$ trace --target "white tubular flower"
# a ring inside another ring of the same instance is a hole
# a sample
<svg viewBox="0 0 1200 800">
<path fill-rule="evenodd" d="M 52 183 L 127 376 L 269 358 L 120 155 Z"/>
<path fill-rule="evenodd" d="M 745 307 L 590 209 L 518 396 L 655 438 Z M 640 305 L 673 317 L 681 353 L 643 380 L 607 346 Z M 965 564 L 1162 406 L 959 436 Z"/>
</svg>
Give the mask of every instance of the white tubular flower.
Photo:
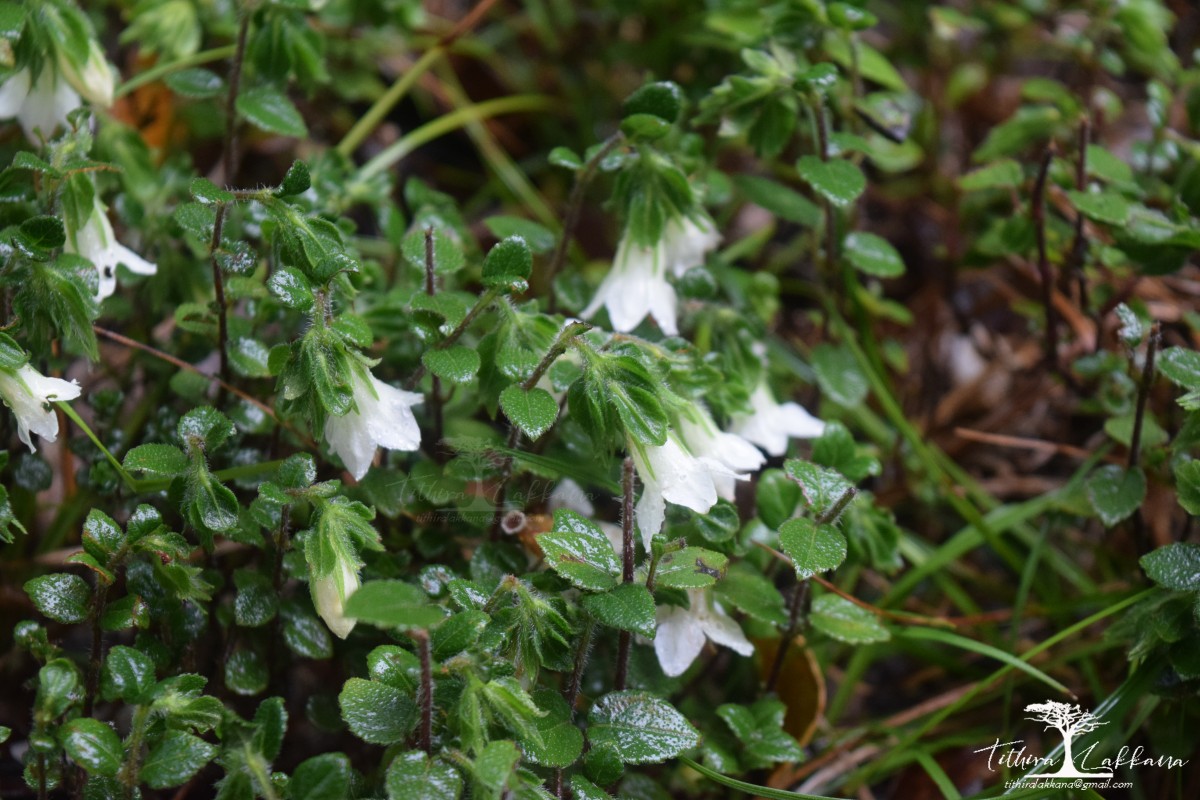
<svg viewBox="0 0 1200 800">
<path fill-rule="evenodd" d="M 116 286 L 116 269 L 118 264 L 123 264 L 132 272 L 143 275 L 154 275 L 157 271 L 157 266 L 116 241 L 112 227 L 107 216 L 107 209 L 97 196 L 92 213 L 81 229 L 68 232 L 67 241 L 64 249 L 68 252 L 79 254 L 92 262 L 99 274 L 99 283 L 96 299 L 100 301 L 114 293 Z"/>
<path fill-rule="evenodd" d="M 665 519 L 665 503 L 669 502 L 684 506 L 699 513 L 707 512 L 718 500 L 717 480 L 728 475 L 732 480 L 732 473 L 720 462 L 692 454 L 676 439 L 674 434 L 670 434 L 663 446 L 645 445 L 631 442 L 628 446 L 644 489 L 636 507 L 636 517 L 645 548 L 649 550 L 651 541 L 661 528 Z"/>
<path fill-rule="evenodd" d="M 704 263 L 707 253 L 716 247 L 722 240 L 713 222 L 706 214 L 701 213 L 695 220 L 689 217 L 673 218 L 666 223 L 663 238 L 665 245 L 668 266 L 676 277 L 680 277 L 689 270 Z"/>
<path fill-rule="evenodd" d="M 721 464 L 728 471 L 712 473 L 712 478 L 718 494 L 723 499 L 733 501 L 735 496 L 735 481 L 748 479 L 748 473 L 759 470 L 765 462 L 765 457 L 748 441 L 738 434 L 722 432 L 706 410 L 696 408 L 695 419 L 681 419 L 680 430 L 684 443 L 695 455 Z"/>
<path fill-rule="evenodd" d="M 58 419 L 55 412 L 47 406 L 52 400 L 63 401 L 75 399 L 80 395 L 81 390 L 77 382 L 44 376 L 30 365 L 26 364 L 14 371 L 0 369 L 0 398 L 10 408 L 17 418 L 19 439 L 33 451 L 37 451 L 30 434 L 35 433 L 50 443 L 55 441 L 59 430 Z"/>
<path fill-rule="evenodd" d="M 698 222 L 686 217 L 667 220 L 660 241 L 649 247 L 635 244 L 627 231 L 619 244 L 612 268 L 599 287 L 595 296 L 582 315 L 587 320 L 603 306 L 607 308 L 613 328 L 620 332 L 632 331 L 650 314 L 665 334 L 671 336 L 677 335 L 677 300 L 674 288 L 667 280 L 668 269 L 678 277 L 693 267 L 703 263 L 705 255 L 721 240 L 711 221 L 704 215 Z"/>
<path fill-rule="evenodd" d="M 26 67 L 11 75 L 0 87 L 0 118 L 16 118 L 30 141 L 36 141 L 38 132 L 48 139 L 59 126 L 66 127 L 68 114 L 81 105 L 81 99 L 68 83 L 64 81 L 50 65 L 44 65 L 35 82 Z"/>
<path fill-rule="evenodd" d="M 747 415 L 734 415 L 732 429 L 734 433 L 760 447 L 771 456 L 781 456 L 786 452 L 789 438 L 809 439 L 821 436 L 825 428 L 825 423 L 794 402 L 778 403 L 765 382 L 758 385 L 750 397 L 751 413 Z"/>
<path fill-rule="evenodd" d="M 57 63 L 62 76 L 79 95 L 93 105 L 106 108 L 112 106 L 114 91 L 114 75 L 102 49 L 95 39 L 89 41 L 89 50 L 87 60 L 81 67 L 69 58 L 60 47 L 58 54 Z"/>
<path fill-rule="evenodd" d="M 712 598 L 710 590 L 695 589 L 687 591 L 691 608 L 685 609 L 672 606 L 660 606 L 657 611 L 657 630 L 654 642 L 655 652 L 666 676 L 675 677 L 684 673 L 700 653 L 707 639 L 730 648 L 742 656 L 750 656 L 755 648 L 747 639 L 739 625 L 725 613 L 721 606 Z"/>
<path fill-rule="evenodd" d="M 676 293 L 665 276 L 666 258 L 665 249 L 661 241 L 652 247 L 645 247 L 634 243 L 628 234 L 619 243 L 612 268 L 603 280 L 592 301 L 581 315 L 588 320 L 603 306 L 607 308 L 613 329 L 620 332 L 629 332 L 638 326 L 647 315 L 652 316 L 666 335 L 676 335 Z"/>
<path fill-rule="evenodd" d="M 345 639 L 356 625 L 356 620 L 344 616 L 344 607 L 347 600 L 360 586 L 358 573 L 352 564 L 343 559 L 339 559 L 339 569 L 331 575 L 312 581 L 310 587 L 315 608 L 330 630 L 340 638 Z"/>
<path fill-rule="evenodd" d="M 397 389 L 377 379 L 364 368 L 354 370 L 354 408 L 342 416 L 330 416 L 325 423 L 325 439 L 335 453 L 341 458 L 347 469 L 358 480 L 366 474 L 378 447 L 393 450 L 413 451 L 419 448 L 421 433 L 411 409 L 423 401 L 422 395 Z"/>
</svg>

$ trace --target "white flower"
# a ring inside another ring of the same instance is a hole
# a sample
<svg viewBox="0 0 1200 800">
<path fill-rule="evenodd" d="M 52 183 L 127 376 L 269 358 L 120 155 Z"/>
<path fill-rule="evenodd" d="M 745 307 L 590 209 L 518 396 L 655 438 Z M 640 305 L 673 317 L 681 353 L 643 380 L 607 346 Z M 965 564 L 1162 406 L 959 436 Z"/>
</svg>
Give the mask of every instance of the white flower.
<svg viewBox="0 0 1200 800">
<path fill-rule="evenodd" d="M 365 475 L 374 457 L 376 448 L 411 451 L 419 448 L 421 433 L 411 409 L 422 402 L 422 395 L 395 388 L 378 380 L 365 369 L 355 369 L 353 390 L 355 407 L 342 416 L 329 416 L 325 426 L 325 439 L 355 478 L 360 479 Z"/>
<path fill-rule="evenodd" d="M 717 480 L 733 475 L 721 462 L 690 453 L 671 432 L 664 445 L 658 446 L 630 442 L 629 447 L 639 477 L 643 485 L 643 491 L 636 507 L 636 517 L 645 548 L 649 550 L 652 539 L 660 530 L 665 519 L 665 501 L 681 505 L 699 513 L 707 512 L 718 500 Z"/>
<path fill-rule="evenodd" d="M 344 559 L 338 559 L 339 568 L 331 575 L 312 581 L 310 587 L 315 608 L 330 630 L 340 638 L 345 639 L 356 625 L 355 620 L 344 616 L 345 601 L 360 587 L 358 572 L 350 562 Z"/>
<path fill-rule="evenodd" d="M 696 408 L 693 419 L 683 418 L 680 424 L 680 433 L 689 450 L 697 456 L 710 459 L 723 465 L 728 471 L 713 474 L 713 482 L 720 497 L 731 502 L 735 498 L 735 480 L 745 480 L 750 472 L 758 470 L 765 462 L 765 457 L 748 441 L 738 434 L 721 432 L 706 410 Z"/>
<path fill-rule="evenodd" d="M 765 382 L 758 385 L 750 397 L 751 414 L 745 415 L 734 415 L 731 430 L 743 438 L 759 446 L 771 456 L 781 456 L 786 451 L 789 438 L 817 438 L 824 432 L 825 423 L 811 414 L 795 402 L 778 403 Z"/>
<path fill-rule="evenodd" d="M 0 118 L 6 119 L 16 117 L 29 140 L 36 141 L 38 131 L 48 139 L 59 126 L 66 127 L 68 114 L 81 105 L 81 99 L 68 83 L 60 78 L 56 70 L 49 65 L 44 65 L 34 82 L 28 69 L 24 68 L 11 75 L 0 87 Z"/>
<path fill-rule="evenodd" d="M 89 41 L 88 58 L 81 68 L 68 57 L 63 49 L 59 48 L 57 61 L 59 69 L 66 80 L 79 94 L 91 104 L 107 108 L 112 105 L 114 90 L 114 77 L 113 72 L 98 42 L 94 39 Z"/>
<path fill-rule="evenodd" d="M 612 325 L 616 331 L 629 332 L 638 326 L 647 315 L 652 316 L 665 335 L 677 335 L 676 292 L 667 279 L 667 269 L 679 277 L 689 269 L 703 263 L 705 254 L 719 242 L 720 238 L 710 220 L 702 216 L 699 223 L 685 217 L 668 221 L 658 242 L 649 247 L 635 244 L 627 231 L 619 244 L 612 268 L 603 280 L 592 301 L 581 315 L 587 320 L 603 306 L 607 308 Z"/>
<path fill-rule="evenodd" d="M 77 382 L 44 376 L 26 363 L 15 371 L 0 370 L 0 397 L 17 417 L 19 439 L 32 450 L 36 451 L 30 436 L 32 431 L 50 443 L 56 440 L 59 428 L 57 416 L 47 405 L 51 400 L 64 401 L 77 398 L 81 391 Z"/>
<path fill-rule="evenodd" d="M 106 213 L 106 206 L 96 197 L 92 213 L 78 231 L 69 231 L 65 248 L 67 252 L 76 253 L 91 261 L 99 272 L 99 284 L 96 298 L 100 301 L 114 293 L 116 286 L 116 269 L 118 264 L 123 264 L 133 272 L 143 275 L 152 275 L 156 273 L 157 267 L 117 241 Z"/>
<path fill-rule="evenodd" d="M 706 639 L 728 647 L 743 656 L 752 655 L 754 648 L 737 623 L 727 615 L 708 590 L 694 589 L 688 591 L 690 608 L 686 609 L 673 606 L 660 606 L 657 611 L 657 630 L 653 645 L 661 666 L 667 676 L 674 677 L 684 673 L 703 649 Z"/>
</svg>

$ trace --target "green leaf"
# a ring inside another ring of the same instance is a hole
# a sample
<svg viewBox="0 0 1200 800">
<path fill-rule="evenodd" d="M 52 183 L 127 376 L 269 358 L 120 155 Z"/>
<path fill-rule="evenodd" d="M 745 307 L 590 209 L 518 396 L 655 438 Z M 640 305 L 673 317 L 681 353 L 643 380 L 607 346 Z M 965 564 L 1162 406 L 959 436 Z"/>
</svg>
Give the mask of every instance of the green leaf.
<svg viewBox="0 0 1200 800">
<path fill-rule="evenodd" d="M 263 85 L 240 92 L 236 101 L 236 107 L 239 114 L 261 130 L 291 137 L 303 137 L 307 135 L 307 128 L 301 115 L 294 105 L 287 97 L 272 86 Z"/>
<path fill-rule="evenodd" d="M 353 773 L 349 759 L 342 753 L 326 753 L 307 759 L 298 765 L 288 784 L 288 797 L 292 800 L 346 800 L 350 795 Z"/>
<path fill-rule="evenodd" d="M 905 273 L 905 265 L 898 251 L 886 240 L 872 233 L 858 231 L 849 234 L 844 241 L 844 251 L 846 259 L 859 271 L 869 275 L 886 278 L 899 277 Z"/>
<path fill-rule="evenodd" d="M 298 613 L 284 614 L 282 633 L 286 646 L 299 657 L 314 659 L 324 659 L 332 657 L 332 640 L 328 629 L 317 617 Z"/>
<path fill-rule="evenodd" d="M 820 209 L 800 193 L 790 188 L 764 177 L 745 175 L 739 175 L 734 178 L 735 185 L 739 188 L 749 201 L 785 220 L 812 228 L 820 223 Z"/>
<path fill-rule="evenodd" d="M 464 383 L 470 381 L 480 369 L 481 363 L 478 351 L 462 345 L 456 345 L 449 348 L 428 350 L 422 356 L 422 362 L 429 371 L 440 378 L 456 383 Z"/>
<path fill-rule="evenodd" d="M 678 118 L 682 109 L 683 93 L 679 86 L 673 82 L 665 81 L 644 85 L 631 94 L 623 103 L 623 116 L 627 117 L 639 114 L 652 115 L 668 123 L 674 123 Z"/>
<path fill-rule="evenodd" d="M 238 591 L 234 603 L 235 622 L 244 627 L 261 627 L 274 619 L 279 607 L 279 595 L 267 576 L 255 570 L 240 569 L 235 572 L 234 581 Z"/>
<path fill-rule="evenodd" d="M 172 477 L 184 473 L 187 468 L 187 459 L 184 453 L 174 445 L 151 443 L 137 446 L 129 450 L 123 460 L 123 467 L 130 472 L 143 472 L 153 476 Z"/>
<path fill-rule="evenodd" d="M 368 743 L 386 745 L 401 742 L 408 736 L 416 722 L 416 708 L 412 699 L 395 687 L 376 681 L 370 681 L 359 678 L 351 678 L 345 684 L 338 698 L 343 718 L 354 734 Z"/>
<path fill-rule="evenodd" d="M 13 241 L 26 255 L 41 260 L 47 258 L 52 250 L 62 247 L 66 240 L 65 231 L 62 221 L 55 216 L 36 216 L 25 220 L 18 228 Z"/>
<path fill-rule="evenodd" d="M 841 208 L 848 207 L 862 194 L 866 187 L 866 180 L 861 170 L 853 163 L 840 159 L 825 161 L 816 156 L 807 155 L 800 158 L 797 164 L 798 175 L 819 194 L 835 206 Z"/>
<path fill-rule="evenodd" d="M 442 228 L 435 228 L 433 232 L 433 257 L 434 273 L 441 275 L 454 274 L 464 266 L 466 262 L 462 247 L 456 238 L 447 234 Z M 426 265 L 425 230 L 419 228 L 413 230 L 404 237 L 402 244 L 402 253 L 407 261 L 423 272 Z M 417 298 L 413 297 L 414 304 Z M 433 297 L 443 296 L 440 294 Z"/>
<path fill-rule="evenodd" d="M 729 560 L 724 554 L 699 547 L 687 547 L 663 555 L 658 564 L 656 575 L 656 585 L 666 588 L 687 589 L 705 588 L 712 585 L 723 576 Z"/>
<path fill-rule="evenodd" d="M 811 463 L 797 459 L 789 459 L 784 466 L 786 474 L 799 485 L 806 503 L 817 517 L 825 515 L 843 501 L 847 494 L 854 491 L 854 486 L 835 470 L 821 467 Z"/>
<path fill-rule="evenodd" d="M 474 784 L 471 794 L 472 800 L 503 800 L 508 794 L 509 782 L 521 757 L 520 751 L 513 742 L 506 740 L 488 742 L 479 754 L 474 765 Z"/>
<path fill-rule="evenodd" d="M 1131 208 L 1130 202 L 1120 194 L 1111 191 L 1093 192 L 1084 192 L 1071 190 L 1067 193 L 1076 209 L 1085 216 L 1096 221 L 1110 225 L 1123 226 L 1128 222 Z"/>
<path fill-rule="evenodd" d="M 238 694 L 246 696 L 251 696 L 259 694 L 266 690 L 269 679 L 267 664 L 260 654 L 255 649 L 243 648 L 236 651 L 224 661 L 224 680 L 227 687 Z"/>
<path fill-rule="evenodd" d="M 500 395 L 499 403 L 505 414 L 531 441 L 535 441 L 551 428 L 557 419 L 559 411 L 558 405 L 553 396 L 545 390 L 536 387 L 527 391 L 517 384 L 509 385 Z"/>
<path fill-rule="evenodd" d="M 866 644 L 890 640 L 890 633 L 871 612 L 837 595 L 826 593 L 815 600 L 812 607 L 811 622 L 814 629 L 837 640 L 852 644 Z"/>
<path fill-rule="evenodd" d="M 554 513 L 554 524 L 552 530 L 537 537 L 548 565 L 559 574 L 579 588 L 594 591 L 603 591 L 615 588 L 621 565 L 608 538 L 593 522 L 570 510 L 560 509 Z"/>
<path fill-rule="evenodd" d="M 1172 543 L 1151 552 L 1142 557 L 1139 562 L 1148 577 L 1157 584 L 1167 589 L 1192 592 L 1200 591 L 1200 545 L 1193 543 Z"/>
<path fill-rule="evenodd" d="M 40 612 L 49 618 L 59 622 L 70 624 L 84 621 L 88 616 L 91 591 L 83 579 L 75 575 L 62 573 L 39 576 L 25 583 L 24 589 Z"/>
<path fill-rule="evenodd" d="M 437 759 L 432 759 L 420 751 L 401 753 L 389 765 L 386 777 L 386 789 L 389 800 L 459 800 L 463 787 L 462 778 L 453 767 Z"/>
<path fill-rule="evenodd" d="M 311 308 L 314 302 L 312 285 L 304 274 L 295 268 L 287 267 L 279 267 L 273 271 L 267 282 L 269 290 L 288 307 L 296 310 L 305 311 Z"/>
<path fill-rule="evenodd" d="M 1010 159 L 1002 159 L 963 175 L 958 180 L 960 189 L 965 192 L 979 191 L 989 189 L 1009 189 L 1021 186 L 1024 180 L 1024 176 L 1020 165 L 1017 161 Z"/>
<path fill-rule="evenodd" d="M 773 763 L 800 761 L 803 756 L 797 741 L 782 729 L 787 708 L 785 704 L 775 699 L 762 699 L 749 707 L 733 704 L 726 704 L 719 707 L 716 712 L 746 747 L 745 758 L 757 768 L 763 768 Z"/>
<path fill-rule="evenodd" d="M 1200 515 L 1200 460 L 1190 460 L 1175 468 L 1176 489 L 1178 502 L 1188 513 L 1194 516 Z"/>
<path fill-rule="evenodd" d="M 608 592 L 585 595 L 581 601 L 584 609 L 603 624 L 618 629 L 637 633 L 652 639 L 656 628 L 655 606 L 653 597 L 645 586 L 639 583 L 626 583 L 617 586 Z"/>
<path fill-rule="evenodd" d="M 107 702 L 119 699 L 131 704 L 139 704 L 144 702 L 148 693 L 155 685 L 156 677 L 154 664 L 150 657 L 137 649 L 121 645 L 115 645 L 109 651 L 105 659 L 101 680 L 101 694 Z"/>
<path fill-rule="evenodd" d="M 816 574 L 836 569 L 846 558 L 847 546 L 846 537 L 832 525 L 818 523 L 806 518 L 788 520 L 779 530 L 782 548 L 792 560 L 799 580 L 807 580 Z"/>
<path fill-rule="evenodd" d="M 559 146 L 552 149 L 548 156 L 548 162 L 552 165 L 576 171 L 584 167 L 584 163 L 580 156 L 569 148 L 563 146 Z"/>
<path fill-rule="evenodd" d="M 522 292 L 532 271 L 532 254 L 529 246 L 521 236 L 512 236 L 496 244 L 489 252 L 485 259 L 482 274 L 483 283 L 487 288 L 499 287 Z"/>
<path fill-rule="evenodd" d="M 611 800 L 611 795 L 601 789 L 594 783 L 581 775 L 575 774 L 570 777 L 570 789 L 573 797 L 577 800 Z"/>
<path fill-rule="evenodd" d="M 139 773 L 139 780 L 151 788 L 161 789 L 179 786 L 187 782 L 203 767 L 216 756 L 218 748 L 194 735 L 183 731 L 171 730 L 148 753 Z"/>
<path fill-rule="evenodd" d="M 814 348 L 811 355 L 812 366 L 821 389 L 835 402 L 848 408 L 856 407 L 866 398 L 869 386 L 866 378 L 859 369 L 853 354 L 847 347 L 823 343 Z"/>
<path fill-rule="evenodd" d="M 111 777 L 116 775 L 122 764 L 124 752 L 120 739 L 111 727 L 98 720 L 89 718 L 78 718 L 67 723 L 59 730 L 59 741 L 70 758 L 90 773 Z"/>
<path fill-rule="evenodd" d="M 725 607 L 737 608 L 749 616 L 766 623 L 780 626 L 787 625 L 787 615 L 783 596 L 773 583 L 752 567 L 741 564 L 734 564 L 729 570 L 724 578 L 714 587 L 715 598 Z"/>
<path fill-rule="evenodd" d="M 525 241 L 532 252 L 537 253 L 545 253 L 550 251 L 554 248 L 556 241 L 556 234 L 542 224 L 516 216 L 501 215 L 486 218 L 483 222 L 492 235 L 500 239 L 517 237 Z"/>
<path fill-rule="evenodd" d="M 397 580 L 379 580 L 366 583 L 350 596 L 345 605 L 345 616 L 382 627 L 406 629 L 411 628 L 427 628 L 441 621 L 446 616 L 443 608 L 430 604 L 425 594 L 419 587 Z"/>
<path fill-rule="evenodd" d="M 235 430 L 233 424 L 224 414 L 212 407 L 202 406 L 188 411 L 177 424 L 177 436 L 186 447 L 196 443 L 203 443 L 206 449 L 211 450 L 221 445 Z"/>
<path fill-rule="evenodd" d="M 179 71 L 168 75 L 164 78 L 164 82 L 175 93 L 188 98 L 200 99 L 218 96 L 225 92 L 225 82 L 220 76 L 209 70 L 201 68 L 192 68 Z"/>
<path fill-rule="evenodd" d="M 661 763 L 699 745 L 700 735 L 686 719 L 667 702 L 652 695 L 634 691 L 619 691 L 607 694 L 596 702 L 589 713 L 588 735 L 592 745 L 610 745 L 616 750 L 622 761 L 628 764 Z"/>
<path fill-rule="evenodd" d="M 311 186 L 311 179 L 308 166 L 304 161 L 298 160 L 291 165 L 280 184 L 275 193 L 278 196 L 286 197 L 300 195 L 307 191 Z"/>
<path fill-rule="evenodd" d="M 1140 468 L 1126 470 L 1119 466 L 1110 464 L 1099 468 L 1090 475 L 1085 484 L 1086 492 L 1094 510 L 1106 527 L 1111 527 L 1133 514 L 1140 506 L 1146 495 L 1146 477 Z"/>
<path fill-rule="evenodd" d="M 582 732 L 571 720 L 571 710 L 559 692 L 547 688 L 533 692 L 532 702 L 545 713 L 534 722 L 540 737 L 540 742 L 530 739 L 522 739 L 521 746 L 526 758 L 533 763 L 543 767 L 562 768 L 572 765 L 581 755 L 584 742 Z"/>
</svg>

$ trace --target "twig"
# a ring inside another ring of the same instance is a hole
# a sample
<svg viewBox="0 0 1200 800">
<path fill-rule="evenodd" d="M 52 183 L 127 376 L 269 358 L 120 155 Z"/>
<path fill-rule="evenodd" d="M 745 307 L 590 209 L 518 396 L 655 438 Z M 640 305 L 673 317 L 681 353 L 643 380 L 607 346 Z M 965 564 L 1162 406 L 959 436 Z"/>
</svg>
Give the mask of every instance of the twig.
<svg viewBox="0 0 1200 800">
<path fill-rule="evenodd" d="M 565 263 L 566 255 L 578 224 L 587 187 L 593 179 L 601 162 L 625 137 L 619 131 L 606 140 L 578 174 L 568 200 L 567 212 L 562 232 L 546 272 L 548 307 L 548 313 L 556 313 L 557 296 L 554 286 L 554 279 Z"/>
<path fill-rule="evenodd" d="M 633 538 L 634 516 L 634 463 L 632 457 L 627 456 L 623 463 L 622 546 L 623 574 L 623 583 L 632 583 L 634 578 L 634 545 Z M 620 630 L 618 641 L 617 670 L 613 687 L 618 691 L 625 690 L 627 682 L 628 665 L 631 643 L 631 633 L 627 630 Z"/>
<path fill-rule="evenodd" d="M 1035 229 L 1037 252 L 1037 264 L 1042 290 L 1042 299 L 1045 315 L 1045 343 L 1046 357 L 1054 370 L 1059 372 L 1057 321 L 1057 316 L 1053 304 L 1053 275 L 1048 256 L 1046 239 L 1045 194 L 1049 168 L 1055 154 L 1055 149 L 1052 143 L 1046 150 L 1042 158 L 1031 198 L 1031 219 Z"/>
<path fill-rule="evenodd" d="M 1154 376 L 1154 364 L 1158 345 L 1161 334 L 1159 323 L 1155 323 L 1150 332 L 1141 378 L 1139 385 L 1128 459 L 1128 465 L 1131 470 L 1138 465 L 1140 454 L 1140 448 L 1146 405 Z"/>
<path fill-rule="evenodd" d="M 1087 283 L 1084 267 L 1088 250 L 1088 241 L 1085 235 L 1085 216 L 1077 210 L 1072 244 L 1070 250 L 1069 270 L 1074 276 L 1079 296 L 1080 308 L 1084 315 L 1088 315 L 1090 303 Z M 1076 167 L 1076 189 L 1081 192 L 1085 191 L 1087 183 L 1087 152 L 1090 136 L 1090 120 L 1085 116 L 1080 122 L 1078 137 L 1078 159 Z M 1096 336 L 1093 345 L 1098 348 L 1100 340 L 1100 323 L 1096 319 Z"/>
<path fill-rule="evenodd" d="M 229 88 L 226 100 L 226 127 L 222 158 L 222 182 L 229 185 L 232 181 L 236 160 L 237 136 L 237 114 L 236 103 L 240 88 L 241 76 L 251 18 L 250 14 L 243 14 L 240 25 L 229 78 Z M 218 316 L 218 342 L 221 378 L 223 382 L 228 382 L 229 376 L 227 308 L 222 272 L 217 255 L 220 249 L 228 204 L 223 203 L 217 206 L 210 246 L 210 258 Z"/>
<path fill-rule="evenodd" d="M 417 746 L 428 755 L 432 753 L 432 732 L 433 698 L 434 686 L 432 676 L 430 636 L 425 629 L 416 629 L 410 634 L 417 641 L 420 664 L 420 679 L 421 683 L 418 698 L 421 709 L 421 716 Z"/>
<path fill-rule="evenodd" d="M 440 447 L 443 437 L 444 424 L 442 387 L 440 378 L 436 375 L 432 378 L 431 393 L 431 401 L 434 427 L 433 444 L 433 456 L 435 461 L 441 462 Z M 436 292 L 434 248 L 434 228 L 430 226 L 425 229 L 424 235 L 425 253 L 425 293 L 432 298 Z"/>
<path fill-rule="evenodd" d="M 104 657 L 103 650 L 103 632 L 101 622 L 106 604 L 108 587 L 100 575 L 96 574 L 92 601 L 91 616 L 92 637 L 84 702 L 84 716 L 91 716 L 98 690 L 99 679 Z"/>
<path fill-rule="evenodd" d="M 1091 457 L 1092 453 L 1085 449 L 1066 444 L 1031 438 L 989 433 L 961 427 L 956 427 L 954 433 L 957 437 L 973 441 L 1007 447 L 1032 450 L 1061 455 L 1080 460 L 1085 460 Z"/>
</svg>

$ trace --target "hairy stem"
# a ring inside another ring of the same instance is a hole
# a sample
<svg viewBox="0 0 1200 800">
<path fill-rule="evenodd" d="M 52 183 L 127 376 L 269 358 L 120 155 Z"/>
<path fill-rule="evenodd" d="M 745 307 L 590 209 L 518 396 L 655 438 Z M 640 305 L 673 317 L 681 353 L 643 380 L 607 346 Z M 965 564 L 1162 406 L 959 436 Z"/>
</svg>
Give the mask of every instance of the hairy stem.
<svg viewBox="0 0 1200 800">
<path fill-rule="evenodd" d="M 1057 318 L 1053 303 L 1054 283 L 1053 273 L 1048 257 L 1046 237 L 1045 194 L 1048 172 L 1055 153 L 1054 149 L 1051 145 L 1044 153 L 1040 164 L 1031 199 L 1031 217 L 1035 230 L 1037 253 L 1037 267 L 1041 284 L 1045 321 L 1045 357 L 1055 371 L 1059 370 Z"/>
<path fill-rule="evenodd" d="M 546 272 L 546 288 L 548 300 L 548 313 L 556 313 L 557 297 L 554 285 L 554 279 L 565 263 L 567 253 L 580 217 L 587 189 L 604 158 L 625 139 L 623 134 L 618 132 L 606 140 L 587 162 L 577 176 L 569 198 L 562 232 Z"/>
<path fill-rule="evenodd" d="M 442 462 L 440 445 L 444 435 L 444 413 L 441 379 L 435 375 L 432 379 L 431 394 L 431 400 L 433 420 L 433 456 L 435 461 Z M 434 245 L 434 230 L 431 225 L 424 230 L 425 258 L 425 293 L 432 298 L 436 292 Z"/>
<path fill-rule="evenodd" d="M 634 517 L 634 492 L 635 476 L 633 458 L 627 456 L 623 462 L 622 479 L 623 498 L 622 507 L 622 549 L 623 583 L 632 583 L 634 578 L 634 544 L 633 539 Z M 620 630 L 618 642 L 617 670 L 614 684 L 617 691 L 625 690 L 627 683 L 628 665 L 631 643 L 631 633 L 626 630 Z"/>
<path fill-rule="evenodd" d="M 91 645 L 84 702 L 84 716 L 91 716 L 97 694 L 100 674 L 104 656 L 101 620 L 106 604 L 108 588 L 100 576 L 96 574 L 91 611 Z"/>
<path fill-rule="evenodd" d="M 226 102 L 226 127 L 222 157 L 222 183 L 231 184 L 236 163 L 237 133 L 237 114 L 236 103 L 240 88 L 242 68 L 244 61 L 251 15 L 243 14 L 239 27 L 238 36 L 229 77 L 229 86 Z M 227 302 L 225 294 L 222 271 L 217 256 L 221 246 L 224 224 L 228 205 L 223 203 L 217 207 L 210 247 L 210 256 L 218 318 L 218 348 L 220 368 L 219 373 L 223 382 L 229 382 Z M 224 397 L 223 388 L 217 402 L 219 406 Z"/>
<path fill-rule="evenodd" d="M 1140 449 L 1146 405 L 1154 377 L 1154 364 L 1161 334 L 1159 324 L 1155 323 L 1149 335 L 1143 368 L 1138 388 L 1135 414 L 1128 458 L 1128 467 L 1132 469 L 1138 465 L 1140 456 Z"/>
<path fill-rule="evenodd" d="M 420 725 L 418 731 L 417 747 L 428 755 L 432 753 L 432 729 L 434 686 L 432 677 L 431 654 L 431 644 L 428 632 L 422 629 L 416 629 L 411 634 L 418 644 L 418 652 L 420 663 L 420 687 L 418 698 L 421 711 Z"/>
</svg>

